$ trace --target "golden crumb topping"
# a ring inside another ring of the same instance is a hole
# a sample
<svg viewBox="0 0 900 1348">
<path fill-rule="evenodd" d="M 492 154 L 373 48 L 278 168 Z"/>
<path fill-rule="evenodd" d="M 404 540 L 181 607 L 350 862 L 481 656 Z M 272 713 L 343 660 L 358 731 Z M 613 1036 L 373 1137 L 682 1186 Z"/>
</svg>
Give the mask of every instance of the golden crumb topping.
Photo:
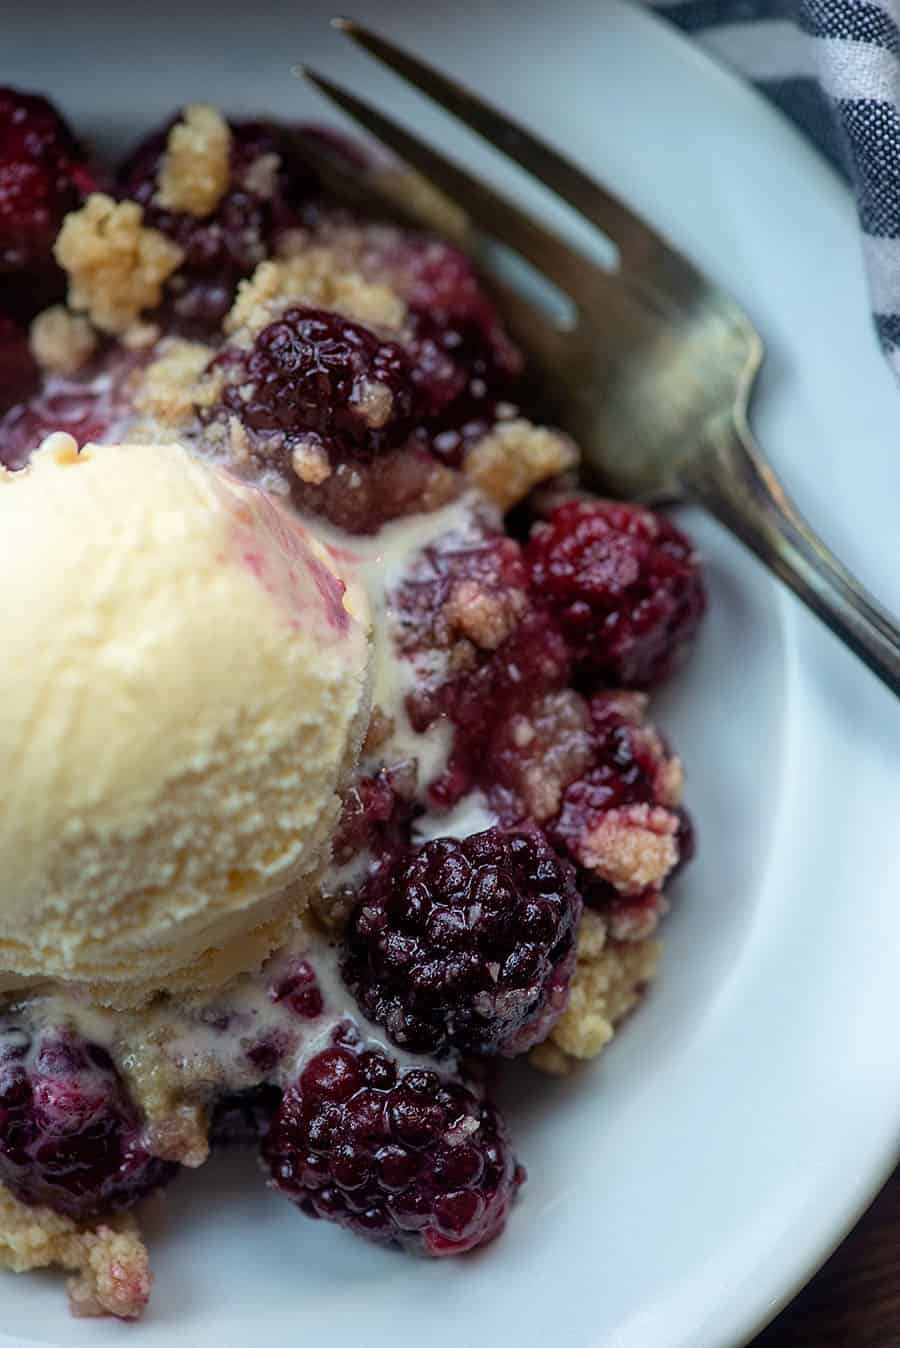
<svg viewBox="0 0 900 1348">
<path fill-rule="evenodd" d="M 480 649 L 490 651 L 496 650 L 514 630 L 526 608 L 527 601 L 522 590 L 512 589 L 498 593 L 487 592 L 477 580 L 463 578 L 453 586 L 444 607 L 444 618 L 451 632 L 466 639 Z"/>
<path fill-rule="evenodd" d="M 330 249 L 314 246 L 286 260 L 261 262 L 251 277 L 240 284 L 235 302 L 224 323 L 225 331 L 249 341 L 290 303 L 296 302 L 340 312 L 350 319 L 380 328 L 399 329 L 405 319 L 406 309 L 400 297 L 386 285 L 368 282 L 357 272 L 346 270 L 337 255 Z"/>
<path fill-rule="evenodd" d="M 70 376 L 87 363 L 95 351 L 97 343 L 96 335 L 86 317 L 71 313 L 64 305 L 55 305 L 37 315 L 30 325 L 30 345 L 33 356 L 45 372 Z"/>
<path fill-rule="evenodd" d="M 559 814 L 566 788 L 588 770 L 594 757 L 589 711 L 584 699 L 572 689 L 561 689 L 546 694 L 532 702 L 526 711 L 513 714 L 509 719 L 510 734 L 518 753 L 517 789 L 528 815 L 541 824 Z"/>
<path fill-rule="evenodd" d="M 302 441 L 293 448 L 291 455 L 291 468 L 299 480 L 310 485 L 319 485 L 330 477 L 332 470 L 327 454 L 321 445 L 312 440 Z"/>
<path fill-rule="evenodd" d="M 152 1279 L 146 1249 L 141 1239 L 136 1221 L 130 1213 L 113 1215 L 103 1222 L 80 1224 L 45 1207 L 34 1207 L 20 1202 L 0 1185 L 0 1266 L 17 1272 L 56 1266 L 73 1273 L 67 1284 L 71 1309 L 76 1316 L 112 1315 L 122 1319 L 138 1319 L 148 1302 Z"/>
<path fill-rule="evenodd" d="M 143 372 L 134 394 L 133 403 L 136 412 L 153 419 L 161 427 L 176 429 L 193 419 L 196 408 L 211 406 L 221 394 L 222 376 L 218 370 L 207 374 L 207 368 L 214 355 L 213 349 L 201 343 L 177 339 L 170 339 L 160 344 L 159 353 Z"/>
<path fill-rule="evenodd" d="M 274 197 L 282 158 L 276 153 L 268 152 L 258 156 L 244 169 L 240 176 L 240 184 L 246 191 L 263 200 L 268 200 Z"/>
<path fill-rule="evenodd" d="M 676 816 L 667 809 L 642 803 L 606 811 L 592 828 L 584 830 L 574 844 L 578 861 L 595 875 L 611 884 L 623 895 L 636 895 L 647 889 L 660 887 L 678 860 L 677 833 L 678 821 Z"/>
<path fill-rule="evenodd" d="M 466 459 L 465 470 L 467 477 L 504 511 L 523 500 L 536 485 L 575 466 L 578 461 L 578 451 L 568 436 L 533 424 L 524 418 L 518 418 L 498 424 L 474 445 Z"/>
<path fill-rule="evenodd" d="M 566 1011 L 555 1026 L 548 1040 L 534 1049 L 528 1057 L 533 1066 L 552 1075 L 567 1075 L 577 1062 L 597 1056 L 612 1038 L 617 1024 L 638 1002 L 646 986 L 653 979 L 661 951 L 660 943 L 651 939 L 630 942 L 609 940 L 604 919 L 588 908 L 583 916 L 578 938 L 576 970 Z"/>
<path fill-rule="evenodd" d="M 117 203 L 104 193 L 92 193 L 81 209 L 67 215 L 54 247 L 56 259 L 69 276 L 69 305 L 73 310 L 85 312 L 93 324 L 102 331 L 113 334 L 121 333 L 145 310 L 155 308 L 161 301 L 163 284 L 183 260 L 182 250 L 158 231 L 143 225 L 143 209 L 133 201 Z"/>
<path fill-rule="evenodd" d="M 166 209 L 188 213 L 196 217 L 203 218 L 213 213 L 228 189 L 230 176 L 231 133 L 228 125 L 217 109 L 205 104 L 192 104 L 185 109 L 182 118 L 169 132 L 166 151 L 160 165 L 156 203 Z"/>
</svg>

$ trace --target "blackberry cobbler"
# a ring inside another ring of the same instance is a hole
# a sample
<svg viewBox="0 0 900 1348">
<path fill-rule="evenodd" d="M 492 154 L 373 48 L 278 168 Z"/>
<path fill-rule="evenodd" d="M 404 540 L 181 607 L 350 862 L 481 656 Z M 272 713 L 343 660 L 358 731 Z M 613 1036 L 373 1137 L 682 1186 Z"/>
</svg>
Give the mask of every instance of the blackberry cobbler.
<svg viewBox="0 0 900 1348">
<path fill-rule="evenodd" d="M 694 849 L 679 760 L 647 717 L 648 696 L 685 656 L 705 609 L 704 584 L 692 543 L 668 518 L 637 505 L 591 497 L 576 488 L 578 449 L 564 433 L 531 422 L 525 362 L 466 256 L 439 238 L 356 216 L 322 193 L 290 127 L 226 120 L 211 106 L 189 105 L 115 168 L 96 161 L 45 99 L 0 90 L 0 510 L 8 509 L 5 620 L 12 645 L 0 716 L 0 768 L 7 792 L 0 905 L 0 1261 L 16 1271 L 54 1263 L 72 1271 L 71 1305 L 79 1314 L 139 1315 L 151 1286 L 136 1205 L 230 1141 L 258 1146 L 267 1182 L 304 1212 L 426 1256 L 460 1254 L 498 1236 L 525 1176 L 489 1090 L 486 1063 L 527 1054 L 536 1068 L 558 1074 L 599 1053 L 654 974 L 667 884 Z M 13 605 L 74 617 L 14 658 L 23 615 Z M 231 738 L 202 758 L 191 735 L 220 714 Z"/>
</svg>

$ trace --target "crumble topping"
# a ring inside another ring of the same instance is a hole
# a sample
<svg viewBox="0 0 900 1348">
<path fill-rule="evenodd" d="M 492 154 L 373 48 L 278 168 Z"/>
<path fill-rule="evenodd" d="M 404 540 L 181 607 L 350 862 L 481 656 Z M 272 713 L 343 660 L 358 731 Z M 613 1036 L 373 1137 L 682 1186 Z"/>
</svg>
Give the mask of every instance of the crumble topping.
<svg viewBox="0 0 900 1348">
<path fill-rule="evenodd" d="M 261 262 L 250 278 L 240 283 L 236 299 L 224 322 L 225 331 L 248 343 L 290 302 L 301 302 L 312 307 L 331 309 L 366 325 L 396 330 L 402 326 L 406 313 L 405 305 L 398 295 L 385 284 L 366 281 L 358 271 L 347 270 L 338 254 L 327 247 L 311 246 L 285 260 Z"/>
<path fill-rule="evenodd" d="M 204 344 L 175 338 L 162 343 L 157 357 L 144 371 L 134 396 L 134 407 L 137 412 L 153 418 L 159 424 L 167 428 L 177 429 L 192 419 L 196 408 L 210 407 L 220 398 L 223 379 L 220 371 L 207 372 L 207 368 L 214 355 L 212 348 Z"/>
<path fill-rule="evenodd" d="M 310 439 L 295 446 L 291 455 L 291 467 L 297 478 L 308 484 L 319 485 L 331 475 L 332 469 L 327 454 L 321 445 Z M 234 418 L 238 426 L 243 430 L 240 422 Z M 242 432 L 246 440 L 246 431 Z"/>
<path fill-rule="evenodd" d="M 577 465 L 579 457 L 577 448 L 567 435 L 535 425 L 522 417 L 498 424 L 474 445 L 466 458 L 465 475 L 504 511 L 523 500 L 536 485 Z"/>
<path fill-rule="evenodd" d="M 166 150 L 160 165 L 156 203 L 165 209 L 186 212 L 199 218 L 212 215 L 229 187 L 230 168 L 231 132 L 218 110 L 206 104 L 191 104 L 185 110 L 182 119 L 174 125 L 169 133 Z"/>
<path fill-rule="evenodd" d="M 31 351 L 40 366 L 48 373 L 67 375 L 75 373 L 87 363 L 96 350 L 97 342 L 96 335 L 86 317 L 73 314 L 63 305 L 55 305 L 43 311 L 32 321 L 29 334 Z"/>
<path fill-rule="evenodd" d="M 183 261 L 183 251 L 162 233 L 143 224 L 143 209 L 133 201 L 116 202 L 104 193 L 92 193 L 82 208 L 67 215 L 54 247 L 55 258 L 69 276 L 69 304 L 73 310 L 86 312 L 92 323 L 103 332 L 117 334 L 126 330 L 142 311 L 156 307 L 161 301 L 163 284 Z"/>
<path fill-rule="evenodd" d="M 578 937 L 576 970 L 566 1010 L 545 1042 L 531 1051 L 528 1061 L 540 1070 L 552 1075 L 568 1075 L 578 1062 L 597 1056 L 612 1038 L 617 1025 L 638 1002 L 646 986 L 653 979 L 661 951 L 661 945 L 651 938 L 629 943 L 610 940 L 605 920 L 591 909 L 585 909 Z"/>
<path fill-rule="evenodd" d="M 527 712 L 513 714 L 508 723 L 508 734 L 515 750 L 510 781 L 529 816 L 541 824 L 559 814 L 565 789 L 589 767 L 593 754 L 589 712 L 584 699 L 572 689 L 563 689 L 543 695 Z"/>
<path fill-rule="evenodd" d="M 72 1313 L 80 1317 L 110 1315 L 123 1319 L 139 1318 L 148 1301 L 152 1280 L 147 1253 L 133 1214 L 116 1214 L 96 1223 L 80 1224 L 45 1207 L 34 1207 L 20 1202 L 0 1185 L 0 1266 L 18 1273 L 40 1268 L 59 1267 L 75 1275 L 66 1282 Z"/>
<path fill-rule="evenodd" d="M 262 200 L 270 200 L 275 194 L 277 183 L 277 176 L 281 167 L 281 158 L 277 153 L 271 152 L 260 155 L 252 161 L 240 176 L 241 187 Z"/>
<path fill-rule="evenodd" d="M 503 592 L 493 593 L 483 588 L 476 579 L 462 579 L 454 585 L 443 608 L 443 616 L 451 635 L 457 634 L 482 650 L 493 651 L 501 645 L 515 628 L 527 605 L 527 599 L 523 591 L 515 589 Z M 457 663 L 467 664 L 465 660 L 461 661 L 457 651 Z"/>
<path fill-rule="evenodd" d="M 679 859 L 676 838 L 677 820 L 669 810 L 642 803 L 607 811 L 593 828 L 585 829 L 575 842 L 574 846 L 578 859 L 585 868 L 614 886 L 623 895 L 636 895 L 647 889 L 659 887 Z"/>
<path fill-rule="evenodd" d="M 363 378 L 359 381 L 359 385 L 351 401 L 354 408 L 370 429 L 381 429 L 388 423 L 392 415 L 394 404 L 394 397 L 389 387 L 381 381 Z"/>
<path fill-rule="evenodd" d="M 196 1168 L 205 1163 L 210 1153 L 208 1112 L 205 1107 L 192 1102 L 178 1101 L 174 1093 L 167 1103 L 167 1111 L 158 1119 L 148 1118 L 146 1133 L 148 1145 L 154 1155 L 164 1160 L 177 1162 L 190 1168 Z"/>
<path fill-rule="evenodd" d="M 119 338 L 123 346 L 128 350 L 140 350 L 152 346 L 160 337 L 160 328 L 157 324 L 145 321 L 134 321 Z"/>
</svg>

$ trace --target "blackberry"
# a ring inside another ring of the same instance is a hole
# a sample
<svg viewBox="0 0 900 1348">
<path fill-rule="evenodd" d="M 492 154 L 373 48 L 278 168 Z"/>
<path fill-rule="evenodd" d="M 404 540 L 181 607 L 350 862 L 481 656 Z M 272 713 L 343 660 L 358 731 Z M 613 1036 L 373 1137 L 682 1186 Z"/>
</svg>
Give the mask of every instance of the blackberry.
<svg viewBox="0 0 900 1348">
<path fill-rule="evenodd" d="M 560 505 L 534 530 L 525 552 L 534 599 L 555 616 L 582 672 L 599 681 L 633 688 L 654 686 L 666 678 L 686 651 L 705 611 L 706 596 L 698 559 L 688 538 L 663 515 L 639 506 L 608 501 L 575 501 Z"/>
<path fill-rule="evenodd" d="M 20 319 L 27 319 L 65 293 L 65 278 L 52 256 L 53 243 L 66 213 L 77 208 L 95 183 L 83 151 L 67 125 L 45 98 L 8 88 L 0 88 L 0 265 L 5 307 Z"/>
<path fill-rule="evenodd" d="M 517 1055 L 544 1038 L 565 1007 L 573 966 L 574 933 L 582 910 L 571 867 L 557 857 L 538 830 L 507 834 L 491 828 L 464 840 L 437 839 L 377 870 L 364 887 L 346 930 L 342 972 L 368 1018 L 384 1026 L 391 1039 L 408 1050 L 442 1055 L 454 1049 L 472 1053 Z"/>
<path fill-rule="evenodd" d="M 408 428 L 414 405 L 408 356 L 397 343 L 382 340 L 367 328 L 331 311 L 296 306 L 289 309 L 259 333 L 250 352 L 237 366 L 237 377 L 225 388 L 224 403 L 254 432 L 284 434 L 298 442 L 320 446 L 334 463 L 354 456 L 367 457 L 401 442 Z"/>
<path fill-rule="evenodd" d="M 16 1197 L 28 1203 L 44 1205 L 78 1220 L 127 1207 L 172 1178 L 179 1167 L 151 1156 L 142 1143 L 140 1116 L 123 1085 L 107 1052 L 101 1047 L 81 1040 L 66 1029 L 33 1030 L 10 1014 L 0 1018 L 0 1179 Z"/>
<path fill-rule="evenodd" d="M 335 1044 L 315 1055 L 285 1094 L 261 1149 L 275 1187 L 311 1216 L 333 1221 L 363 1236 L 428 1256 L 458 1254 L 487 1242 L 500 1233 L 524 1173 L 514 1160 L 502 1118 L 491 1103 L 481 1100 L 460 1080 L 421 1069 L 403 1070 L 386 1054 Z"/>
<path fill-rule="evenodd" d="M 480 780 L 486 747 L 496 728 L 498 706 L 506 716 L 531 704 L 536 697 L 565 685 L 570 673 L 569 652 L 552 616 L 534 607 L 527 594 L 528 576 L 519 544 L 479 518 L 465 529 L 451 531 L 421 551 L 390 598 L 400 652 L 421 669 L 406 705 L 413 728 L 421 733 L 440 716 L 446 716 L 455 729 L 449 768 L 437 782 L 429 784 L 432 802 L 447 809 Z"/>
<path fill-rule="evenodd" d="M 680 761 L 653 725 L 645 721 L 646 694 L 608 690 L 591 698 L 589 706 L 593 742 L 589 766 L 564 790 L 558 816 L 545 827 L 554 846 L 576 863 L 579 889 L 586 903 L 605 912 L 616 939 L 630 939 L 650 933 L 666 907 L 661 890 L 680 865 L 686 864 L 693 852 L 693 834 L 688 814 L 681 805 L 682 773 Z"/>
<path fill-rule="evenodd" d="M 333 861 L 338 866 L 345 865 L 367 847 L 375 858 L 409 845 L 411 819 L 416 812 L 415 797 L 417 778 L 415 762 L 408 760 L 381 766 L 372 773 L 358 775 L 343 793 L 341 814 L 333 843 Z"/>
</svg>

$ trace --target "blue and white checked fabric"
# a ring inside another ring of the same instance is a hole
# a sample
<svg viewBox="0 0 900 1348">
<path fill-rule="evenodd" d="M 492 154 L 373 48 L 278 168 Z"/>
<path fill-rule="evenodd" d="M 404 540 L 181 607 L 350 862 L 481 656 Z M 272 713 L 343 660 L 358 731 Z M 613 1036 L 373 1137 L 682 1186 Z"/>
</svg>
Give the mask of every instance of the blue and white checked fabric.
<svg viewBox="0 0 900 1348">
<path fill-rule="evenodd" d="M 656 10 L 756 84 L 813 139 L 826 156 L 849 178 L 856 192 L 877 331 L 888 360 L 900 378 L 900 0 L 649 0 Z"/>
</svg>

